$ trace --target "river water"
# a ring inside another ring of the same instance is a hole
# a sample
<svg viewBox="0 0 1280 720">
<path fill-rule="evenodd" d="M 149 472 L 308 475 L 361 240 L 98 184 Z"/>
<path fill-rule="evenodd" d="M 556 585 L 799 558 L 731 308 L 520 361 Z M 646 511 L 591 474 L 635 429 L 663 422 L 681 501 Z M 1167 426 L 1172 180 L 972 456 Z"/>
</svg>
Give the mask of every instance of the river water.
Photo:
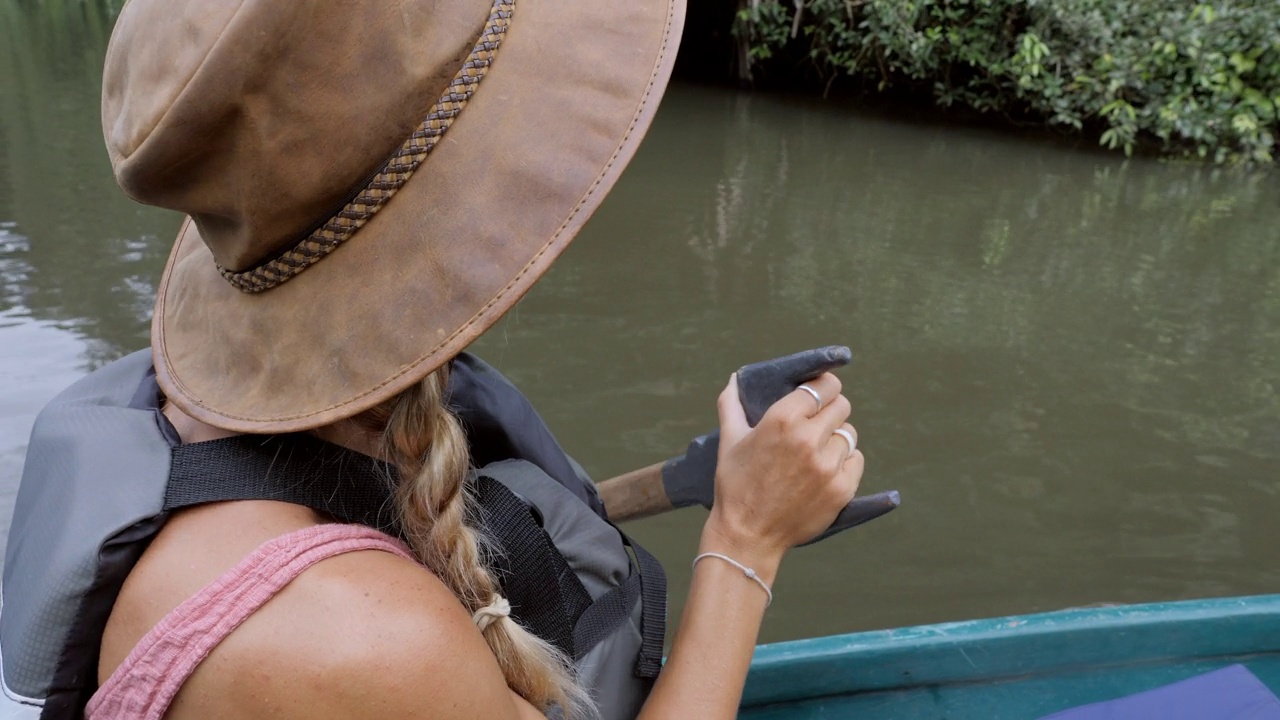
<svg viewBox="0 0 1280 720">
<path fill-rule="evenodd" d="M 599 479 L 665 458 L 715 424 L 714 397 L 734 367 L 825 343 L 850 345 L 856 360 L 843 374 L 868 462 L 865 489 L 900 489 L 903 508 L 863 528 L 793 553 L 784 567 L 761 639 L 768 640 L 1102 603 L 1280 592 L 1280 179 L 1106 155 L 1001 133 L 877 118 L 834 104 L 675 85 L 638 156 L 604 206 L 552 272 L 474 348 L 523 388 L 570 451 Z M 146 344 L 152 294 L 179 217 L 129 202 L 113 184 L 99 129 L 99 73 L 111 16 L 98 3 L 0 3 L 0 530 L 6 527 L 32 418 L 46 400 L 85 371 Z M 636 523 L 629 528 L 669 569 L 676 613 L 704 511 L 692 509 Z"/>
</svg>

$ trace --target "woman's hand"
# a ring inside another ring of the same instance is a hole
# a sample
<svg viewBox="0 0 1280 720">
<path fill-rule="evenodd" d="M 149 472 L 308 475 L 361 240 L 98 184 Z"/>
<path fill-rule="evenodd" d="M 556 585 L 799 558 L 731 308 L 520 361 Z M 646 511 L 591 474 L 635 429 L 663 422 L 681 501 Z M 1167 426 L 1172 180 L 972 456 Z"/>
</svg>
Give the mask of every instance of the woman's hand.
<svg viewBox="0 0 1280 720">
<path fill-rule="evenodd" d="M 758 578 L 771 587 L 784 552 L 826 530 L 840 511 L 854 496 L 863 472 L 863 459 L 836 430 L 843 428 L 856 438 L 853 428 L 846 423 L 851 408 L 835 375 L 827 374 L 808 384 L 822 402 L 800 389 L 774 404 L 754 429 L 748 426 L 738 395 L 736 377 L 731 379 L 718 401 L 721 431 L 714 503 L 703 532 L 699 553 L 722 553 L 754 570 Z M 668 661 L 639 717 L 643 720 L 676 717 L 735 718 L 768 597 L 738 567 L 714 559 L 697 564 L 684 612 Z"/>
<path fill-rule="evenodd" d="M 835 430 L 843 428 L 856 438 L 856 430 L 846 422 L 852 408 L 842 393 L 839 379 L 828 373 L 807 384 L 821 399 L 821 408 L 810 393 L 799 389 L 772 405 L 755 428 L 749 427 L 739 399 L 735 375 L 718 399 L 721 432 L 713 508 L 704 530 L 704 550 L 717 549 L 752 565 L 769 581 L 785 551 L 814 537 L 828 528 L 842 508 L 855 496 L 863 471 L 864 457 Z"/>
</svg>

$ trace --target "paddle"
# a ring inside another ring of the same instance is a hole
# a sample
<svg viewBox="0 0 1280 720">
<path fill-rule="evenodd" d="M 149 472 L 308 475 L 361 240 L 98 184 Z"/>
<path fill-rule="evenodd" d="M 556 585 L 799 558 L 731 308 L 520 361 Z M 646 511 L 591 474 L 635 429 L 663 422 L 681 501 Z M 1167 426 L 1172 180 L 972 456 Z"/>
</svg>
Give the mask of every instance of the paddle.
<svg viewBox="0 0 1280 720">
<path fill-rule="evenodd" d="M 676 508 L 700 505 L 710 509 L 714 499 L 714 483 L 719 437 L 716 431 L 693 440 L 684 455 L 601 482 L 597 488 L 611 520 L 618 522 L 646 517 Z M 749 424 L 754 427 L 773 403 L 792 392 L 800 385 L 851 362 L 851 350 L 842 346 L 830 346 L 745 366 L 738 371 L 739 395 Z M 806 544 L 813 543 L 886 514 L 898 506 L 901 500 L 896 490 L 853 499 L 839 514 L 829 529 Z"/>
</svg>

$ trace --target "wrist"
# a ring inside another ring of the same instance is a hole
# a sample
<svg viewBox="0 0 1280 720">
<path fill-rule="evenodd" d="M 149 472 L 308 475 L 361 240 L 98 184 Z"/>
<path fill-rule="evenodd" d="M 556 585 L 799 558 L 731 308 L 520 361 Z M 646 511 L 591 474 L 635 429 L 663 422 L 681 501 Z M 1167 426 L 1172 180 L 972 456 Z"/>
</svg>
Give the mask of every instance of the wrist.
<svg viewBox="0 0 1280 720">
<path fill-rule="evenodd" d="M 773 548 L 767 543 L 747 537 L 731 531 L 714 510 L 704 526 L 697 554 L 712 552 L 724 554 L 753 570 L 768 585 L 772 587 L 786 549 Z"/>
</svg>

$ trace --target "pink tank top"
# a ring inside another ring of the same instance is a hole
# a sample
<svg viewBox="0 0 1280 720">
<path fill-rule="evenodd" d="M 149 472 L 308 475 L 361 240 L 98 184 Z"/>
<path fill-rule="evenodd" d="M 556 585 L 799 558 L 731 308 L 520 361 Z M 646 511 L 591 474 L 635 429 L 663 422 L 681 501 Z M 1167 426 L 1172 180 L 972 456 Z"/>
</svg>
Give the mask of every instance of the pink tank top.
<svg viewBox="0 0 1280 720">
<path fill-rule="evenodd" d="M 234 567 L 166 615 L 140 642 L 93 696 L 86 709 L 86 720 L 161 720 L 181 687 L 212 649 L 299 574 L 322 560 L 353 551 L 380 550 L 414 560 L 405 544 L 376 530 L 359 525 L 328 524 L 305 528 L 268 541 Z"/>
</svg>

